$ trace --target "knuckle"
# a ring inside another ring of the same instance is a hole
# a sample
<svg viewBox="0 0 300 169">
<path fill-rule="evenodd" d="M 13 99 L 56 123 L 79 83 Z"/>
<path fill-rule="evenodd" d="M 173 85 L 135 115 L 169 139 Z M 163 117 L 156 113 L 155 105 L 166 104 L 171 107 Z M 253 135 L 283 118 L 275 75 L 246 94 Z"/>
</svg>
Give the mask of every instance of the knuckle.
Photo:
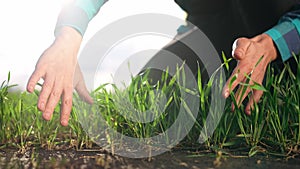
<svg viewBox="0 0 300 169">
<path fill-rule="evenodd" d="M 47 82 L 43 83 L 43 88 L 46 90 L 50 90 L 52 87 L 51 83 Z"/>
<path fill-rule="evenodd" d="M 58 90 L 53 90 L 51 94 L 54 98 L 56 98 L 60 97 L 60 91 Z"/>
<path fill-rule="evenodd" d="M 68 119 L 70 115 L 70 111 L 68 110 L 64 110 L 63 112 L 62 110 L 61 117 L 63 119 Z"/>
<path fill-rule="evenodd" d="M 74 88 L 72 84 L 68 84 L 67 86 L 66 84 L 65 90 L 67 91 L 71 91 L 71 93 Z"/>
<path fill-rule="evenodd" d="M 44 114 L 52 114 L 54 110 L 55 109 L 49 106 L 47 106 L 44 112 L 46 113 Z"/>
<path fill-rule="evenodd" d="M 236 55 L 240 53 L 244 53 L 244 49 L 242 48 L 236 48 L 234 51 L 234 55 Z"/>
<path fill-rule="evenodd" d="M 45 103 L 43 104 L 47 103 L 47 99 L 48 100 L 50 96 L 50 92 L 44 90 L 40 93 L 39 98 L 39 103 Z"/>
<path fill-rule="evenodd" d="M 66 98 L 65 100 L 64 98 L 63 104 L 66 106 L 72 106 L 72 98 Z"/>
<path fill-rule="evenodd" d="M 242 37 L 237 39 L 237 43 L 242 43 L 249 40 L 248 38 Z"/>
<path fill-rule="evenodd" d="M 245 73 L 248 74 L 252 72 L 253 70 L 254 72 L 254 67 L 250 65 L 246 67 L 245 68 Z"/>
</svg>

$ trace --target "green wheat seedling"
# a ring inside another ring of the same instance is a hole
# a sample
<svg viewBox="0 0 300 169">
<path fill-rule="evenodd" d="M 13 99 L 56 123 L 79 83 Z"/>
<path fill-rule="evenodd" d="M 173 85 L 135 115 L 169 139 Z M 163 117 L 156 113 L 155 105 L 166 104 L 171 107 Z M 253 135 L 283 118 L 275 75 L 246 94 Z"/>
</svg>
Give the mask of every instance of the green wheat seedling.
<svg viewBox="0 0 300 169">
<path fill-rule="evenodd" d="M 249 87 L 253 90 L 263 90 L 264 94 L 260 101 L 252 108 L 250 117 L 244 113 L 244 104 L 234 98 L 233 92 L 226 102 L 223 117 L 212 117 L 220 120 L 218 126 L 210 136 L 204 125 L 211 105 L 216 104 L 212 111 L 219 111 L 218 103 L 211 103 L 211 94 L 221 91 L 225 78 L 212 78 L 206 84 L 203 80 L 200 67 L 196 76 L 197 84 L 196 89 L 189 89 L 183 83 L 186 79 L 183 67 L 178 67 L 179 71 L 174 76 L 170 76 L 167 70 L 158 81 L 149 81 L 147 72 L 141 76 L 133 77 L 131 84 L 122 89 L 112 84 L 105 84 L 100 86 L 92 92 L 95 104 L 89 105 L 79 100 L 78 95 L 74 94 L 74 102 L 69 127 L 63 127 L 59 126 L 60 110 L 58 104 L 51 121 L 46 122 L 41 118 L 42 114 L 36 107 L 39 91 L 34 94 L 29 94 L 25 92 L 12 92 L 8 91 L 16 85 L 10 85 L 10 72 L 0 88 L 0 148 L 14 146 L 24 151 L 29 147 L 42 147 L 46 149 L 55 149 L 73 147 L 77 149 L 92 148 L 96 145 L 92 142 L 101 142 L 111 148 L 112 153 L 129 146 L 124 142 L 124 136 L 128 136 L 141 139 L 151 137 L 164 132 L 172 125 L 178 116 L 178 109 L 182 104 L 187 113 L 187 118 L 195 118 L 196 122 L 185 139 L 180 142 L 175 148 L 184 149 L 201 149 L 213 151 L 220 151 L 231 154 L 244 154 L 251 156 L 259 153 L 275 155 L 284 157 L 298 155 L 300 154 L 299 146 L 300 142 L 300 112 L 299 108 L 300 96 L 300 69 L 299 56 L 294 56 L 297 66 L 294 72 L 289 64 L 285 64 L 279 74 L 275 67 L 268 67 L 263 85 L 251 82 L 251 75 L 246 75 L 246 82 L 241 84 L 245 87 Z M 192 107 L 186 106 L 185 101 L 187 95 L 193 95 L 199 98 L 199 112 L 197 117 L 191 116 Z M 95 130 L 102 128 L 104 124 L 111 127 L 117 133 L 113 133 L 106 130 Z M 199 146 L 198 140 L 201 131 L 206 141 Z M 224 63 L 219 67 L 228 69 L 230 60 L 224 59 Z M 186 128 L 182 125 L 176 134 L 186 132 Z M 230 111 L 232 102 L 236 108 L 234 112 Z M 213 85 L 218 85 L 216 91 L 212 91 Z M 100 122 L 95 119 L 100 116 L 104 119 Z M 141 119 L 146 122 L 137 122 L 132 119 Z M 146 121 L 152 117 L 157 117 L 151 122 Z M 176 140 L 166 140 L 166 143 L 172 143 Z M 156 143 L 149 143 L 154 149 Z M 114 90 L 109 90 L 106 86 L 110 86 Z M 232 82 L 237 79 L 233 78 Z M 98 138 L 106 138 L 102 140 Z"/>
<path fill-rule="evenodd" d="M 141 75 L 132 78 L 130 85 L 121 90 L 114 85 L 109 84 L 103 85 L 96 89 L 93 93 L 96 101 L 95 105 L 88 108 L 76 108 L 82 110 L 80 119 L 82 119 L 81 123 L 85 125 L 84 127 L 90 135 L 92 140 L 99 140 L 99 138 L 105 138 L 109 144 L 114 146 L 114 149 L 123 148 L 127 145 L 122 145 L 122 135 L 142 139 L 158 135 L 168 129 L 174 122 L 176 120 L 180 104 L 183 100 L 181 98 L 184 94 L 179 92 L 179 88 L 178 81 L 180 76 L 184 78 L 184 74 L 179 72 L 172 77 L 171 78 L 167 70 L 166 73 L 162 74 L 162 79 L 154 83 L 148 76 L 149 72 L 145 72 Z M 113 133 L 99 130 L 103 121 L 97 121 L 97 117 L 103 117 L 106 124 L 117 132 L 121 134 L 121 136 Z M 111 85 L 114 91 L 108 91 L 106 87 L 107 85 Z M 169 143 L 179 141 L 175 139 L 176 140 L 165 140 L 167 144 Z M 192 92 L 192 90 L 188 90 L 185 88 L 181 91 Z M 177 69 L 184 71 L 182 66 Z M 150 144 L 154 145 L 158 143 L 153 142 Z M 178 130 L 185 130 L 183 127 Z M 87 110 L 90 113 L 86 113 Z"/>
</svg>

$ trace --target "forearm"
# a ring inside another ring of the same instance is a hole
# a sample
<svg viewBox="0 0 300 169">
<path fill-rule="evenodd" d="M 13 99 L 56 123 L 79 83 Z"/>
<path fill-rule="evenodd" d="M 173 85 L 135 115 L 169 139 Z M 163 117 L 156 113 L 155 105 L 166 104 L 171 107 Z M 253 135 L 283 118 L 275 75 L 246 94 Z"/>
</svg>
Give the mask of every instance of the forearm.
<svg viewBox="0 0 300 169">
<path fill-rule="evenodd" d="M 273 40 L 283 61 L 285 61 L 292 57 L 293 53 L 298 54 L 300 53 L 300 6 L 298 5 L 295 10 L 292 11 L 288 13 L 282 17 L 278 24 L 271 29 L 266 32 Z"/>
<path fill-rule="evenodd" d="M 101 7 L 107 0 L 73 0 L 72 2 L 64 6 L 60 14 L 59 14 L 55 30 L 55 35 L 58 35 L 57 34 L 62 27 L 67 26 L 71 27 L 77 31 L 83 36 L 87 28 L 89 21 L 97 14 Z"/>
</svg>

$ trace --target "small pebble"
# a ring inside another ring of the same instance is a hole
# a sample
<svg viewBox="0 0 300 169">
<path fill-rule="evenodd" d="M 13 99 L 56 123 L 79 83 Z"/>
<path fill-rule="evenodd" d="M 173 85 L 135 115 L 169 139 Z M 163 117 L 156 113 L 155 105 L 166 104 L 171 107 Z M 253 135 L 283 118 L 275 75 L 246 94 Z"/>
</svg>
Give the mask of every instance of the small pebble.
<svg viewBox="0 0 300 169">
<path fill-rule="evenodd" d="M 257 160 L 257 164 L 261 164 L 261 160 Z"/>
</svg>

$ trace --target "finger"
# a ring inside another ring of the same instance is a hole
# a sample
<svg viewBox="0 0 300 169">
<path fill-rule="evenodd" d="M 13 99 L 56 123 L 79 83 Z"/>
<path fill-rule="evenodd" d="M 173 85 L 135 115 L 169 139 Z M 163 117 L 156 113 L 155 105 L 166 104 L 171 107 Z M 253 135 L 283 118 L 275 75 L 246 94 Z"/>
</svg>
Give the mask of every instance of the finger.
<svg viewBox="0 0 300 169">
<path fill-rule="evenodd" d="M 238 90 L 235 94 L 235 99 L 237 103 L 237 106 L 240 107 L 240 106 L 246 97 L 247 97 L 251 90 L 251 88 L 247 86 L 240 86 Z"/>
<path fill-rule="evenodd" d="M 48 77 L 48 74 L 45 78 L 44 83 L 43 83 L 41 92 L 39 96 L 38 105 L 38 109 L 43 112 L 44 110 L 45 112 L 45 108 L 50 94 L 52 90 L 55 78 L 53 76 L 49 75 Z"/>
<path fill-rule="evenodd" d="M 236 103 L 236 106 L 233 102 L 231 105 L 231 110 L 234 111 L 237 105 L 238 109 L 241 105 L 243 101 L 249 93 L 251 91 L 249 87 L 244 86 L 240 86 L 236 93 L 235 94 L 234 99 Z"/>
<path fill-rule="evenodd" d="M 81 71 L 79 64 L 77 63 L 75 71 L 74 79 L 74 83 L 75 89 L 79 95 L 82 100 L 90 104 L 93 104 L 93 99 L 92 99 L 86 86 L 85 83 L 82 72 Z"/>
<path fill-rule="evenodd" d="M 246 114 L 249 115 L 251 114 L 251 109 L 255 108 L 254 107 L 254 104 L 257 103 L 258 103 L 258 102 L 262 96 L 263 95 L 263 91 L 261 90 L 254 90 L 253 94 L 250 99 L 245 109 Z"/>
<path fill-rule="evenodd" d="M 85 81 L 79 81 L 75 88 L 75 89 L 79 95 L 82 100 L 90 104 L 93 104 L 93 100 L 84 82 Z"/>
<path fill-rule="evenodd" d="M 235 106 L 233 102 L 231 104 L 231 111 L 234 112 L 235 108 Z"/>
<path fill-rule="evenodd" d="M 27 91 L 31 93 L 33 92 L 35 87 L 40 79 L 43 77 L 44 73 L 45 72 L 39 71 L 41 70 L 36 69 L 31 76 L 28 81 L 27 86 Z"/>
<path fill-rule="evenodd" d="M 240 60 L 244 59 L 246 55 L 246 53 L 248 49 L 251 44 L 251 40 L 246 38 L 241 38 L 237 39 L 235 43 L 236 43 L 236 47 L 232 49 L 232 55 L 235 59 Z"/>
<path fill-rule="evenodd" d="M 244 73 L 242 72 L 246 72 L 242 69 L 240 69 L 239 65 L 238 65 L 233 72 L 223 88 L 222 94 L 224 98 L 228 98 L 230 94 L 231 90 L 232 92 L 240 82 L 244 81 L 245 77 Z"/>
<path fill-rule="evenodd" d="M 62 97 L 61 114 L 61 125 L 63 126 L 67 126 L 68 124 L 69 119 L 72 108 L 72 101 L 73 91 L 73 87 L 71 87 L 67 88 L 64 92 Z"/>
<path fill-rule="evenodd" d="M 253 90 L 253 93 L 249 100 L 247 105 L 245 109 L 245 113 L 248 115 L 252 114 L 251 113 L 251 108 L 253 108 L 254 103 L 257 103 L 261 97 L 263 93 L 263 91 L 259 90 Z M 265 72 L 265 68 L 262 68 L 259 66 L 256 71 L 254 71 L 251 77 L 251 81 L 250 83 L 251 85 L 255 82 L 261 85 L 264 77 Z"/>
<path fill-rule="evenodd" d="M 43 113 L 43 118 L 46 120 L 50 120 L 52 116 L 54 110 L 59 101 L 60 97 L 62 93 L 62 83 L 61 85 L 60 80 L 56 80 L 56 81 L 50 94 L 50 96 L 47 103 L 45 111 Z"/>
</svg>

